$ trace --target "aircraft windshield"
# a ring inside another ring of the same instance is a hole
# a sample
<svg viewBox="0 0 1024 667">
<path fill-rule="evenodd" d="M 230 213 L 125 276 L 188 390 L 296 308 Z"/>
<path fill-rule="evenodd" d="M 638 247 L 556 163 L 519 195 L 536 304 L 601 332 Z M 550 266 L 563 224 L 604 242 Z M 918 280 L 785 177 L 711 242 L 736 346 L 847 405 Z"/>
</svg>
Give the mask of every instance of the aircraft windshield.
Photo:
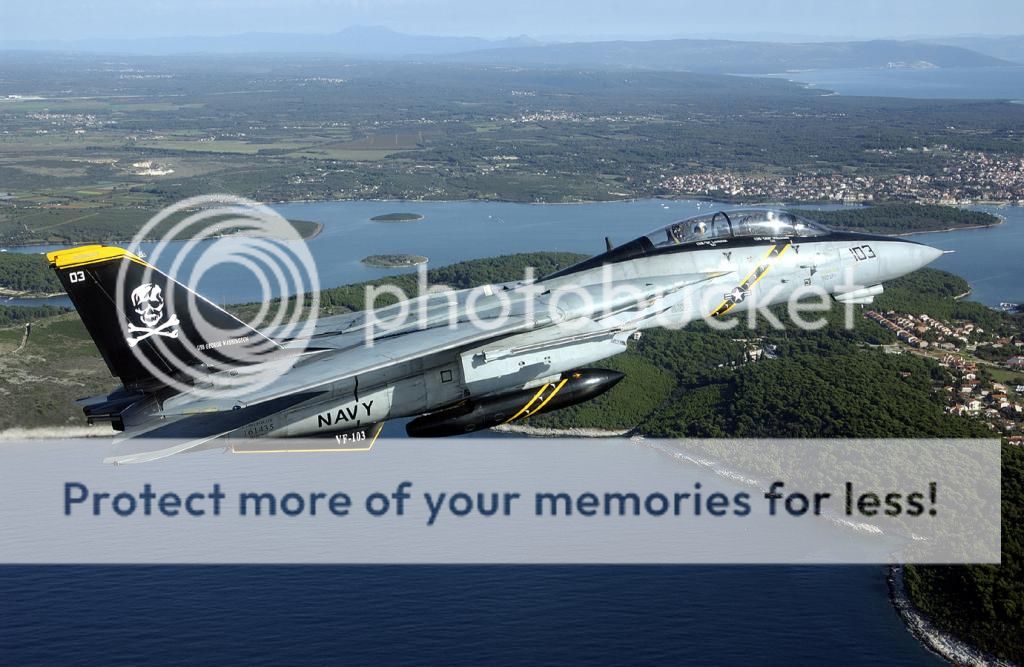
<svg viewBox="0 0 1024 667">
<path fill-rule="evenodd" d="M 799 237 L 818 236 L 828 233 L 826 229 L 818 223 L 793 213 L 771 210 L 740 210 L 728 212 L 724 211 L 698 216 L 671 224 L 646 236 L 656 247 L 742 237 Z"/>
</svg>

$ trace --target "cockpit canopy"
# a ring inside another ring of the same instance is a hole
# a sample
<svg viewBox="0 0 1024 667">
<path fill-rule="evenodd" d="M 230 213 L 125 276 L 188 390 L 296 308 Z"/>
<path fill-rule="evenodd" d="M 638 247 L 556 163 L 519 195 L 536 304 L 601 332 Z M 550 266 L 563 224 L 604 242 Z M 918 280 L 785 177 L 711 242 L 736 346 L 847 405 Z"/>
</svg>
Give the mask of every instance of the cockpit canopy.
<svg viewBox="0 0 1024 667">
<path fill-rule="evenodd" d="M 802 216 L 786 211 L 767 209 L 744 209 L 746 210 L 723 211 L 697 216 L 670 224 L 647 235 L 647 239 L 656 247 L 660 247 L 745 237 L 779 238 L 810 237 L 825 235 L 829 231 L 820 224 Z"/>
<path fill-rule="evenodd" d="M 671 248 L 685 245 L 714 244 L 740 238 L 763 239 L 814 237 L 826 235 L 831 231 L 819 223 L 788 211 L 765 209 L 742 209 L 705 214 L 676 222 L 559 271 L 546 276 L 542 280 L 559 277 L 603 265 L 625 261 L 666 251 L 672 252 Z"/>
</svg>

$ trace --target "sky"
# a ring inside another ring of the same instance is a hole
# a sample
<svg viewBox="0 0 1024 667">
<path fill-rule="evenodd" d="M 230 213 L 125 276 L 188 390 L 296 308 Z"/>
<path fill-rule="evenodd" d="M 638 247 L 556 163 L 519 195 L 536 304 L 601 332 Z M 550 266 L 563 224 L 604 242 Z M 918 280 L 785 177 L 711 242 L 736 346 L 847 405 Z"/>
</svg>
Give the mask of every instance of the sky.
<svg viewBox="0 0 1024 667">
<path fill-rule="evenodd" d="M 1 0 L 0 5 L 0 42 L 15 40 L 61 40 L 223 35 L 251 32 L 331 33 L 353 25 L 377 25 L 412 34 L 453 35 L 499 38 L 520 35 L 557 40 L 621 38 L 728 37 L 788 40 L 832 38 L 854 39 L 1024 33 L 1024 2 L 1018 0 L 703 0 L 387 0 Z"/>
</svg>

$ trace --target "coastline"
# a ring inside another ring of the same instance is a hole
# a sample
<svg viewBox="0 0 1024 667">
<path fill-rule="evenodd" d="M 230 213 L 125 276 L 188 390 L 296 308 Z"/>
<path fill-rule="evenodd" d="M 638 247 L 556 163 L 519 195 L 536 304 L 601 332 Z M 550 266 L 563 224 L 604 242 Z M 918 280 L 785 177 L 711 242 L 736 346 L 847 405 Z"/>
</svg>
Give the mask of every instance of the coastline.
<svg viewBox="0 0 1024 667">
<path fill-rule="evenodd" d="M 559 206 L 632 203 L 645 200 L 682 201 L 694 201 L 711 204 L 720 204 L 724 206 L 764 206 L 768 203 L 742 200 L 726 200 L 696 194 L 692 195 L 665 195 L 631 196 L 614 199 L 589 200 L 583 199 L 567 201 L 543 202 L 506 199 L 418 199 L 360 198 L 273 200 L 265 203 L 269 206 L 297 204 L 324 204 L 346 202 L 369 202 L 395 204 L 459 204 L 464 203 L 487 204 L 513 204 L 531 206 Z M 898 237 L 920 234 L 943 233 L 964 230 L 991 228 L 1005 223 L 1005 217 L 997 213 L 991 213 L 1000 220 L 986 225 L 972 225 L 904 232 L 890 235 Z M 309 220 L 300 220 L 316 225 L 308 236 L 302 236 L 302 240 L 309 241 L 320 235 L 324 228 L 324 223 Z M 829 201 L 793 202 L 771 204 L 781 206 L 810 206 L 835 204 Z M 71 247 L 78 244 L 11 243 L 2 245 L 7 248 L 18 248 L 48 245 L 60 245 Z M 1017 205 L 1004 202 L 987 202 L 981 201 L 970 205 L 991 206 Z M 421 215 L 417 220 L 395 221 L 379 221 L 382 222 L 417 222 L 425 217 Z M 114 240 L 109 243 L 128 243 L 130 240 Z M 159 239 L 143 239 L 142 242 L 155 242 Z M 953 208 L 964 208 L 968 205 L 958 205 Z M 299 221 L 288 219 L 292 222 Z"/>
<path fill-rule="evenodd" d="M 0 243 L 3 248 L 26 248 L 40 246 L 56 246 L 68 248 L 74 247 L 80 245 L 88 245 L 90 242 L 83 241 L 71 243 L 48 243 L 44 242 L 26 243 Z M 308 241 L 313 239 L 320 235 L 324 228 L 324 224 L 320 222 L 305 220 L 294 220 L 288 219 L 289 222 L 302 222 L 314 225 L 312 232 L 307 235 L 300 234 L 301 240 Z M 126 239 L 114 239 L 103 243 L 107 244 L 126 245 L 134 242 L 149 243 L 158 243 L 163 239 L 153 239 L 153 238 L 137 240 L 133 238 Z M 232 236 L 244 237 L 249 235 L 242 233 L 234 233 L 209 237 L 202 240 L 210 240 Z M 187 241 L 192 239 L 176 239 L 182 241 Z"/>
<path fill-rule="evenodd" d="M 40 300 L 66 296 L 65 292 L 50 293 L 14 290 L 0 285 L 0 298 L 14 298 L 30 300 L 36 299 Z M 321 234 L 324 229 L 324 223 L 311 221 L 302 221 L 315 225 L 310 235 L 300 235 L 302 241 L 307 242 L 312 240 Z M 50 244 L 11 244 L 3 246 L 12 248 L 29 247 Z M 82 244 L 53 244 L 68 247 Z M 115 244 L 124 245 L 129 242 L 111 241 Z M 158 240 L 148 239 L 142 242 L 159 242 Z M 248 236 L 245 234 L 234 234 L 229 236 Z M 402 268 L 400 267 L 383 267 L 387 268 Z"/>
<path fill-rule="evenodd" d="M 650 447 L 670 456 L 710 470 L 719 477 L 751 487 L 761 489 L 767 488 L 768 482 L 763 479 L 751 478 L 748 473 L 725 467 L 717 461 L 704 458 L 700 455 L 685 450 L 677 451 L 669 451 L 659 445 L 657 440 L 647 440 L 643 435 L 636 432 L 635 428 L 614 430 L 580 427 L 564 428 L 566 429 L 537 427 L 519 424 L 502 424 L 489 429 L 498 432 L 513 433 L 530 437 L 545 437 L 549 438 L 562 437 L 595 438 L 627 437 L 635 444 Z M 823 515 L 823 518 L 844 529 L 878 535 L 882 534 L 881 530 L 867 523 L 859 523 L 837 516 Z"/>
<path fill-rule="evenodd" d="M 392 214 L 383 214 L 371 217 L 370 222 L 387 223 L 405 223 L 422 221 L 426 218 L 423 214 L 415 213 L 396 213 Z"/>
<path fill-rule="evenodd" d="M 16 427 L 0 430 L 0 443 L 7 441 L 18 441 L 28 439 L 49 439 L 113 437 L 119 433 L 108 425 L 98 425 L 96 426 L 60 426 L 38 427 Z"/>
<path fill-rule="evenodd" d="M 668 195 L 630 196 L 617 199 L 582 200 L 543 202 L 506 199 L 419 199 L 360 198 L 279 200 L 270 202 L 267 205 L 308 204 L 322 204 L 336 202 L 370 202 L 394 204 L 456 204 L 467 203 L 490 204 L 513 204 L 531 206 L 559 206 L 632 203 L 646 200 L 657 201 L 695 201 L 703 203 L 742 207 L 775 206 L 812 206 L 829 205 L 837 203 L 828 200 L 804 202 L 775 202 L 771 203 L 742 200 L 725 200 L 704 195 L 695 194 L 691 195 Z M 1006 218 L 998 213 L 990 213 L 999 220 L 990 224 L 978 225 L 968 225 L 904 232 L 887 235 L 899 237 L 921 234 L 942 233 L 966 230 L 991 228 L 1006 223 Z M 947 205 L 952 208 L 967 209 L 968 206 L 1017 206 L 1004 202 L 979 201 L 972 204 L 962 204 Z M 866 206 L 863 204 L 851 204 L 851 206 Z M 319 229 L 314 232 L 314 236 L 319 233 Z"/>
<path fill-rule="evenodd" d="M 314 239 L 321 234 L 324 229 L 324 224 L 320 222 L 312 221 L 305 221 L 308 222 L 312 222 L 315 226 L 312 232 L 307 236 L 303 236 L 302 239 L 304 241 L 308 241 Z"/>
<path fill-rule="evenodd" d="M 606 430 L 602 429 L 577 427 L 564 429 L 547 428 L 516 424 L 502 424 L 489 429 L 497 432 L 518 434 L 533 437 L 576 437 L 591 438 L 622 437 L 630 434 L 633 429 L 619 430 Z"/>
<path fill-rule="evenodd" d="M 911 236 L 921 234 L 929 234 L 953 232 L 965 230 L 986 229 L 996 227 L 1005 223 L 1006 221 L 1005 217 L 998 214 L 992 214 L 998 218 L 998 221 L 990 224 L 982 225 L 970 225 L 953 227 L 933 230 L 924 230 L 911 232 L 907 232 L 893 235 L 899 237 Z"/>
<path fill-rule="evenodd" d="M 421 255 L 401 255 L 406 261 L 398 262 L 390 262 L 379 258 L 387 256 L 371 255 L 360 260 L 361 263 L 367 266 L 375 268 L 398 269 L 409 268 L 426 264 L 429 262 L 429 258 Z"/>
<path fill-rule="evenodd" d="M 890 565 L 886 579 L 891 603 L 910 633 L 931 652 L 956 665 L 996 665 L 1000 667 L 1012 667 L 1012 663 L 987 653 L 936 627 L 926 615 L 915 607 L 906 591 L 903 565 Z"/>
<path fill-rule="evenodd" d="M 1013 663 L 990 654 L 951 634 L 936 627 L 929 618 L 914 605 L 907 594 L 902 565 L 889 565 L 886 579 L 890 602 L 908 632 L 930 652 L 955 665 L 1013 667 Z M 629 436 L 633 429 L 614 431 L 589 428 L 573 428 L 563 429 L 504 424 L 491 429 L 499 432 L 512 433 L 533 437 L 576 437 L 593 438 Z M 720 476 L 746 485 L 761 486 L 757 480 L 747 478 L 733 471 L 720 468 L 715 462 L 681 454 L 687 461 L 710 469 Z M 832 516 L 831 521 L 850 529 L 863 530 L 861 526 L 838 520 Z M 633 436 L 642 442 L 642 436 Z"/>
<path fill-rule="evenodd" d="M 0 286 L 0 297 L 7 297 L 23 299 L 43 299 L 64 296 L 65 292 L 50 293 L 26 291 L 20 291 Z"/>
</svg>

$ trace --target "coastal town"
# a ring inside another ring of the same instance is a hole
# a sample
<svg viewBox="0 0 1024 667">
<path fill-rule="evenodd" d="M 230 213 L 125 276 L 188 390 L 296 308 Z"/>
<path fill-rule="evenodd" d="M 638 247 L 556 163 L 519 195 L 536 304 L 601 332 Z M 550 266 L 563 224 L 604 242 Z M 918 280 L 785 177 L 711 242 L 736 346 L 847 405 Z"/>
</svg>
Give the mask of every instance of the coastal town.
<svg viewBox="0 0 1024 667">
<path fill-rule="evenodd" d="M 882 160 L 893 159 L 901 152 L 932 156 L 941 166 L 933 173 L 904 174 L 883 176 L 863 175 L 839 171 L 798 173 L 790 175 L 776 175 L 725 171 L 701 172 L 667 177 L 660 184 L 667 194 L 699 196 L 737 200 L 856 203 L 901 200 L 950 205 L 964 205 L 976 203 L 998 203 L 1024 205 L 1024 159 L 1018 155 L 1001 155 L 977 151 L 952 150 L 946 144 L 931 147 L 907 148 L 898 150 L 872 149 L 867 150 Z"/>
<path fill-rule="evenodd" d="M 1024 445 L 1024 336 L 995 336 L 972 322 L 946 322 L 926 314 L 916 315 L 892 311 L 882 312 L 867 310 L 863 316 L 897 335 L 898 344 L 882 346 L 887 353 L 899 354 L 906 351 L 935 359 L 944 371 L 942 381 L 936 383 L 935 389 L 942 396 L 946 413 L 978 419 L 1007 439 L 1011 444 Z"/>
</svg>

